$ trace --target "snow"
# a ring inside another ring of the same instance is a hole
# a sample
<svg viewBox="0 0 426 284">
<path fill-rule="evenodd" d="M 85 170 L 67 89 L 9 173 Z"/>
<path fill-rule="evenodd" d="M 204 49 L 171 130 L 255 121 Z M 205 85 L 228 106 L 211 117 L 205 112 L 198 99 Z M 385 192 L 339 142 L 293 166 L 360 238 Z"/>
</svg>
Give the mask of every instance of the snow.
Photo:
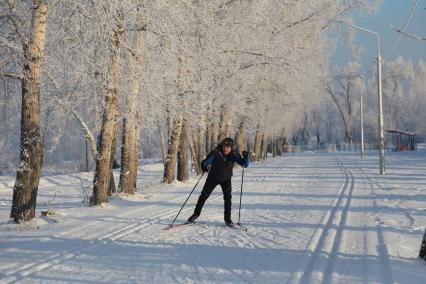
<svg viewBox="0 0 426 284">
<path fill-rule="evenodd" d="M 86 191 L 91 189 L 92 173 L 82 173 L 42 177 L 38 197 L 37 218 L 30 222 L 17 225 L 8 223 L 11 203 L 14 176 L 0 176 L 0 283 L 368 283 L 426 283 L 425 262 L 417 258 L 423 232 L 426 225 L 426 178 L 424 171 L 426 164 L 426 151 L 409 153 L 386 153 L 386 176 L 378 176 L 378 152 L 368 152 L 366 159 L 360 160 L 357 153 L 302 153 L 269 159 L 265 162 L 252 164 L 245 172 L 241 216 L 241 222 L 248 228 L 247 232 L 224 227 L 222 192 L 217 188 L 206 203 L 198 224 L 180 227 L 174 230 L 164 230 L 177 213 L 198 179 L 195 175 L 186 183 L 161 184 L 162 165 L 140 165 L 138 179 L 138 192 L 134 195 L 115 195 L 107 206 L 91 208 L 81 202 Z M 237 223 L 241 173 L 236 167 L 233 180 L 233 220 Z M 181 223 L 191 214 L 205 178 L 203 179 L 176 222 Z M 41 210 L 48 210 L 51 214 L 41 215 Z"/>
</svg>

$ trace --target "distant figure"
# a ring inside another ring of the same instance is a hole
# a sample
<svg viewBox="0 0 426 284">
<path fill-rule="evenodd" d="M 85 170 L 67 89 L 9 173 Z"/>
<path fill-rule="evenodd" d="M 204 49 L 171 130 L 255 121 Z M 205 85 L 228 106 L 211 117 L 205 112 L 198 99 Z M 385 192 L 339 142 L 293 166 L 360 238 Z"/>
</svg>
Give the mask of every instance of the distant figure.
<svg viewBox="0 0 426 284">
<path fill-rule="evenodd" d="M 234 163 L 236 162 L 245 168 L 249 165 L 248 151 L 242 151 L 242 156 L 236 151 L 234 151 L 234 141 L 230 138 L 225 138 L 214 150 L 210 152 L 206 158 L 201 163 L 202 172 L 209 172 L 205 183 L 195 208 L 193 215 L 188 218 L 188 223 L 193 223 L 200 215 L 204 204 L 213 190 L 218 185 L 220 185 L 222 189 L 224 201 L 224 220 L 227 226 L 232 226 L 233 224 L 231 217 L 232 197 L 232 190 L 231 179 L 233 172 Z"/>
</svg>

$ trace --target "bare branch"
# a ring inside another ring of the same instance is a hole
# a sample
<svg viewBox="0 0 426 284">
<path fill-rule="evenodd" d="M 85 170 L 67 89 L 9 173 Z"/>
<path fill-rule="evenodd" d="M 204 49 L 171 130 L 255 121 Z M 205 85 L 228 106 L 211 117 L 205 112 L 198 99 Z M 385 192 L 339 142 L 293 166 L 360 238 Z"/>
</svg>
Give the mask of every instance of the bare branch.
<svg viewBox="0 0 426 284">
<path fill-rule="evenodd" d="M 122 47 L 130 53 L 138 62 L 142 64 L 143 63 L 142 61 L 143 55 L 139 52 L 133 48 L 127 45 L 125 42 L 121 41 L 120 43 Z"/>
<path fill-rule="evenodd" d="M 246 54 L 258 56 L 265 56 L 265 55 L 261 53 L 249 52 L 245 51 L 233 50 L 225 50 L 221 53 L 235 53 Z"/>
<path fill-rule="evenodd" d="M 56 96 L 52 95 L 51 97 L 55 100 L 62 109 L 72 114 L 79 123 L 81 128 L 85 134 L 85 136 L 90 142 L 90 148 L 92 155 L 93 159 L 96 161 L 99 157 L 97 149 L 96 140 L 92 132 L 78 111 L 73 107 L 65 103 Z M 48 72 L 46 77 L 50 80 L 57 90 L 59 90 L 59 87 L 57 83 Z M 76 85 L 72 91 L 67 95 L 70 96 L 74 95 L 79 82 L 77 82 Z"/>
<path fill-rule="evenodd" d="M 14 43 L 10 41 L 6 38 L 0 35 L 0 44 L 2 44 L 7 47 L 11 49 L 20 53 L 24 52 L 23 51 L 22 48 L 17 45 Z"/>
<path fill-rule="evenodd" d="M 315 15 L 316 16 L 320 15 L 321 12 L 326 9 L 329 8 L 330 4 L 329 4 L 313 12 L 307 16 L 294 22 L 289 24 L 283 28 L 277 31 L 274 31 L 271 36 L 271 39 L 276 36 L 280 33 L 287 29 L 291 28 L 298 25 L 308 21 L 312 19 Z"/>
<path fill-rule="evenodd" d="M 16 9 L 14 0 L 5 0 L 9 8 L 10 13 L 8 16 L 14 27 L 16 32 L 18 35 L 24 46 L 28 46 L 29 40 L 28 36 L 26 36 L 22 30 L 22 26 L 23 26 L 22 22 L 18 16 Z"/>
<path fill-rule="evenodd" d="M 327 83 L 326 85 L 326 89 L 329 94 L 335 103 L 341 115 L 345 128 L 345 135 L 348 136 L 348 123 L 346 118 L 344 114 L 343 108 L 342 107 L 339 103 L 337 98 L 333 91 L 331 86 Z"/>
<path fill-rule="evenodd" d="M 236 0 L 230 0 L 226 2 L 221 4 L 219 7 L 219 9 L 221 9 L 232 4 L 234 2 L 236 2 Z"/>
<path fill-rule="evenodd" d="M 53 94 L 52 98 L 57 102 L 59 106 L 66 111 L 70 112 L 76 119 L 79 123 L 81 128 L 84 132 L 85 133 L 85 137 L 90 141 L 90 145 L 92 156 L 95 161 L 98 159 L 98 154 L 96 144 L 96 140 L 93 134 L 93 133 L 87 125 L 84 120 L 78 112 L 72 107 L 64 103 L 58 98 L 54 95 Z"/>
<path fill-rule="evenodd" d="M 280 63 L 267 62 L 266 60 L 265 62 L 253 63 L 249 63 L 242 65 L 239 69 L 239 70 L 243 70 L 248 68 L 257 66 L 261 65 L 271 65 L 278 66 L 282 67 L 283 65 L 285 66 L 289 66 L 291 65 L 285 62 L 278 64 Z"/>
<path fill-rule="evenodd" d="M 21 75 L 12 73 L 6 73 L 0 72 L 0 77 L 9 78 L 10 78 L 22 81 L 25 78 Z"/>
</svg>

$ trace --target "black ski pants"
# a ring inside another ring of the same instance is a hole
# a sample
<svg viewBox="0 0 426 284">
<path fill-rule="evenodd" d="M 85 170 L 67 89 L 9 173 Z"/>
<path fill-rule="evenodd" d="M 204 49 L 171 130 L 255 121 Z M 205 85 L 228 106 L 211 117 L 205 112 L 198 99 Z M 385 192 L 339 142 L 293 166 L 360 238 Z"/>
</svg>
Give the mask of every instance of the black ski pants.
<svg viewBox="0 0 426 284">
<path fill-rule="evenodd" d="M 199 197 L 194 212 L 195 215 L 199 216 L 206 201 L 216 186 L 220 184 L 223 193 L 224 203 L 224 221 L 231 221 L 232 193 L 231 179 L 229 179 L 221 183 L 220 183 L 207 179 L 205 184 Z"/>
</svg>

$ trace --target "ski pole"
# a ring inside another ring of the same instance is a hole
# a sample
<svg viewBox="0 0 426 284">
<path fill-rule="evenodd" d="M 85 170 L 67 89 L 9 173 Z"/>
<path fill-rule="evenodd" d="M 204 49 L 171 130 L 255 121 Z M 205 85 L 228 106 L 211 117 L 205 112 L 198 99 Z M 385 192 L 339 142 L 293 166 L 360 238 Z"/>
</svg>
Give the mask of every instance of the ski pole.
<svg viewBox="0 0 426 284">
<path fill-rule="evenodd" d="M 240 220 L 241 203 L 242 197 L 243 182 L 244 180 L 244 168 L 243 166 L 242 175 L 241 187 L 240 196 L 240 200 L 239 209 L 238 220 L 237 225 L 241 225 Z"/>
<path fill-rule="evenodd" d="M 192 194 L 197 186 L 202 177 L 203 177 L 204 173 L 204 171 L 200 177 L 192 190 L 187 198 L 179 211 L 173 221 L 169 226 L 169 228 L 171 228 L 179 215 L 189 199 Z"/>
</svg>

